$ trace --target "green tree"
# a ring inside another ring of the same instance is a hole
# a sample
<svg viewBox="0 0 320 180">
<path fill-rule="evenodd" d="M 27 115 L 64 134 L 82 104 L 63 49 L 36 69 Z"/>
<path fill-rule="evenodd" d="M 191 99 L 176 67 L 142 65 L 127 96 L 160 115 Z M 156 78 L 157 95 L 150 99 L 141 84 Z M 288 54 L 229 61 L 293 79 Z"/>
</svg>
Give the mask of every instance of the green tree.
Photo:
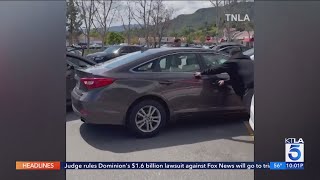
<svg viewBox="0 0 320 180">
<path fill-rule="evenodd" d="M 176 32 L 171 32 L 169 35 L 172 37 L 178 37 L 180 35 Z"/>
<path fill-rule="evenodd" d="M 205 36 L 201 36 L 200 38 L 200 42 L 203 43 L 207 40 L 206 39 Z"/>
<path fill-rule="evenodd" d="M 125 39 L 120 33 L 115 32 L 111 32 L 108 34 L 108 38 L 107 40 L 108 44 L 116 44 L 123 43 Z"/>
<path fill-rule="evenodd" d="M 201 30 L 199 30 L 194 33 L 192 34 L 197 38 L 195 39 L 200 39 L 200 38 L 205 36 L 204 32 Z"/>
<path fill-rule="evenodd" d="M 90 37 L 94 37 L 95 38 L 100 37 L 99 32 L 98 34 L 97 29 L 96 31 L 95 29 L 90 32 Z"/>
<path fill-rule="evenodd" d="M 68 32 L 68 36 L 69 44 L 74 44 L 74 43 L 76 39 L 82 32 L 81 30 L 82 20 L 80 17 L 80 12 L 78 8 L 75 4 L 74 0 L 71 0 L 67 1 L 67 11 L 66 16 L 67 20 L 66 27 Z"/>
<path fill-rule="evenodd" d="M 206 35 L 213 36 L 217 36 L 218 34 L 218 29 L 219 28 L 215 27 L 215 23 L 214 25 L 212 25 L 210 29 L 207 33 L 209 33 Z"/>
<path fill-rule="evenodd" d="M 194 39 L 195 38 L 191 36 L 193 35 L 188 35 L 187 38 L 187 42 L 188 44 L 192 44 Z"/>
<path fill-rule="evenodd" d="M 183 36 L 188 36 L 189 34 L 189 32 L 187 28 L 185 26 L 181 31 L 181 33 L 179 33 Z"/>
</svg>

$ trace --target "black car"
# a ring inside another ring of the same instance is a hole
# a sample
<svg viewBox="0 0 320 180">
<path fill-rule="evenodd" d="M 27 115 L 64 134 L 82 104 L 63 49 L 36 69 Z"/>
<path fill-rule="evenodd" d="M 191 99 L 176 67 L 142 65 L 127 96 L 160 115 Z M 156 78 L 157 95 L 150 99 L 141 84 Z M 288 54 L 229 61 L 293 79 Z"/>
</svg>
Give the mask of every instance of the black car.
<svg viewBox="0 0 320 180">
<path fill-rule="evenodd" d="M 66 76 L 66 101 L 67 105 L 71 105 L 71 93 L 76 84 L 76 81 L 74 77 L 76 68 L 77 69 L 81 69 L 89 67 L 96 64 L 96 63 L 83 57 L 76 55 L 73 53 L 67 52 L 66 57 L 66 63 L 67 67 Z"/>
<path fill-rule="evenodd" d="M 116 57 L 117 57 L 134 52 L 142 50 L 143 48 L 139 46 L 121 45 L 115 45 L 109 47 L 103 51 L 102 52 L 98 52 L 91 54 L 87 55 L 87 58 L 99 63 L 105 62 Z"/>
<path fill-rule="evenodd" d="M 66 49 L 68 53 L 71 53 L 79 56 L 83 56 L 84 50 L 85 49 L 71 46 L 67 46 Z"/>
<path fill-rule="evenodd" d="M 233 42 L 226 42 L 219 44 L 213 47 L 212 46 L 212 50 L 217 51 L 217 52 L 222 49 L 230 46 L 241 46 L 243 45 Z"/>
<path fill-rule="evenodd" d="M 138 136 L 146 137 L 156 135 L 164 125 L 178 118 L 193 115 L 207 116 L 211 117 L 219 113 L 245 113 L 245 108 L 240 98 L 236 95 L 231 86 L 227 85 L 221 87 L 217 83 L 217 81 L 230 78 L 226 73 L 215 75 L 204 75 L 199 79 L 193 73 L 224 63 L 230 57 L 210 50 L 199 48 L 180 48 L 156 48 L 143 51 L 139 51 L 110 60 L 82 70 L 77 71 L 75 77 L 78 82 L 72 93 L 72 103 L 73 109 L 81 118 L 81 120 L 88 124 L 104 124 L 125 125 Z"/>
<path fill-rule="evenodd" d="M 88 45 L 87 43 L 78 43 L 79 46 L 81 46 L 81 48 L 87 49 Z"/>
<path fill-rule="evenodd" d="M 250 48 L 252 49 L 248 49 L 248 50 L 243 52 L 243 54 L 251 57 L 254 55 L 254 48 Z"/>
<path fill-rule="evenodd" d="M 241 49 L 239 50 L 243 52 L 249 50 L 250 48 L 245 46 L 239 45 L 235 45 L 237 46 L 231 45 L 233 46 L 229 46 L 222 48 L 221 48 L 218 50 L 216 51 L 218 52 L 226 54 L 230 54 L 231 50 L 236 48 Z"/>
</svg>

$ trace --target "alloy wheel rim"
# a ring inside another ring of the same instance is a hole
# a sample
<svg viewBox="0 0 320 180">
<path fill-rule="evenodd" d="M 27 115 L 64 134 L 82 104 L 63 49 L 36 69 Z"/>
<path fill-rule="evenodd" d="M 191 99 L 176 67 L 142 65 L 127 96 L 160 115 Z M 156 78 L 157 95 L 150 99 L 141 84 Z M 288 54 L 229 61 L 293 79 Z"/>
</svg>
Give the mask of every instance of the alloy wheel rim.
<svg viewBox="0 0 320 180">
<path fill-rule="evenodd" d="M 149 105 L 141 108 L 137 113 L 135 118 L 135 122 L 138 129 L 143 132 L 152 132 L 158 128 L 161 122 L 161 114 L 159 110 L 156 107 Z"/>
</svg>

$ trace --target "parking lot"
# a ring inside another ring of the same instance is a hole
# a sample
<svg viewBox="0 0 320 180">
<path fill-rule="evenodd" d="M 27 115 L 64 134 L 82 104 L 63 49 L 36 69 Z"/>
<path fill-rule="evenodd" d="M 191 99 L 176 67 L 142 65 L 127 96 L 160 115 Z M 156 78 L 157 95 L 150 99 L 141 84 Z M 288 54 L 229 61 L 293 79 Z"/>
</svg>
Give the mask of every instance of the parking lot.
<svg viewBox="0 0 320 180">
<path fill-rule="evenodd" d="M 145 139 L 137 139 L 128 134 L 123 127 L 87 125 L 83 124 L 73 112 L 68 112 L 66 119 L 66 161 L 153 161 L 245 161 L 254 161 L 254 146 L 253 138 L 241 118 L 227 118 L 229 119 L 216 118 L 205 120 L 196 119 L 181 121 L 166 128 L 156 137 Z M 139 180 L 150 179 L 154 180 L 161 179 L 171 180 L 188 179 L 192 180 L 196 179 L 241 180 L 249 180 L 254 178 L 253 170 L 149 170 L 69 170 L 67 173 L 67 179 L 72 180 L 86 180 L 90 179 L 99 180 L 106 179 L 110 180 L 121 179 Z"/>
</svg>

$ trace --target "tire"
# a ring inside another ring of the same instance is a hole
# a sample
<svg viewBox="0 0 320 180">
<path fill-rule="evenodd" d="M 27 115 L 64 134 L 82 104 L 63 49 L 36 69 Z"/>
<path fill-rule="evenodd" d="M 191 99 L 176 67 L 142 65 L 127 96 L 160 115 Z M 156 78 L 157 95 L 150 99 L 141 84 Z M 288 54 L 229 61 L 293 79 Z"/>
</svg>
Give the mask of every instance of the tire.
<svg viewBox="0 0 320 180">
<path fill-rule="evenodd" d="M 143 138 L 152 137 L 158 134 L 160 131 L 165 125 L 167 120 L 167 116 L 168 116 L 165 108 L 162 104 L 157 101 L 153 100 L 144 100 L 133 106 L 134 107 L 130 110 L 128 118 L 127 125 L 129 129 L 136 137 Z M 148 115 L 147 115 L 150 109 L 151 106 L 151 112 L 153 112 L 152 116 Z M 148 128 L 147 126 L 149 126 L 149 131 L 147 130 Z M 140 116 L 144 114 L 144 117 Z"/>
</svg>

